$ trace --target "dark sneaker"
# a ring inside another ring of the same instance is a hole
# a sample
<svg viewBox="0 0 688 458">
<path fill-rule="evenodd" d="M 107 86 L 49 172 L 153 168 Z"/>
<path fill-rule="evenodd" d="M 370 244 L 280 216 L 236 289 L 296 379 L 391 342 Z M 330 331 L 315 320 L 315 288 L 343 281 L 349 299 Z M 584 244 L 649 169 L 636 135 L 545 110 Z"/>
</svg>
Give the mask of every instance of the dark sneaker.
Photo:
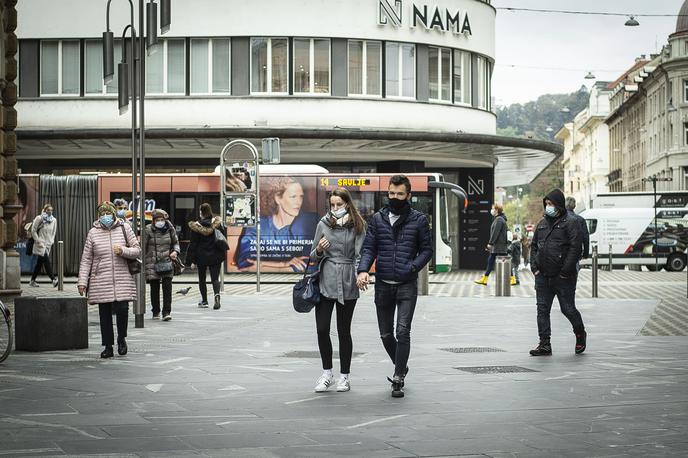
<svg viewBox="0 0 688 458">
<path fill-rule="evenodd" d="M 539 345 L 534 349 L 529 351 L 531 356 L 552 356 L 552 350 L 551 346 L 550 339 L 541 339 Z"/>
<path fill-rule="evenodd" d="M 576 354 L 580 354 L 584 352 L 586 348 L 587 333 L 584 329 L 581 333 L 576 334 L 576 339 L 575 352 Z"/>
<path fill-rule="evenodd" d="M 220 299 L 220 295 L 218 294 L 217 293 L 214 297 L 214 304 L 213 309 L 216 310 L 220 309 L 221 307 Z"/>
<path fill-rule="evenodd" d="M 404 380 L 402 376 L 395 375 L 392 379 L 388 378 L 392 385 L 392 397 L 399 398 L 404 396 L 403 385 L 404 387 Z"/>
<path fill-rule="evenodd" d="M 114 357 L 114 353 L 113 348 L 111 345 L 107 345 L 101 354 L 100 355 L 101 358 L 110 358 Z"/>
<path fill-rule="evenodd" d="M 405 382 L 405 378 L 407 375 L 409 371 L 409 367 L 407 365 L 404 372 L 404 378 L 403 376 L 401 384 L 401 385 L 403 389 Z"/>
<path fill-rule="evenodd" d="M 170 321 L 172 318 L 170 314 L 166 314 L 168 315 L 164 315 L 162 319 L 164 321 Z"/>
<path fill-rule="evenodd" d="M 122 356 L 126 355 L 128 351 L 128 347 L 125 339 L 123 337 L 122 340 L 118 339 L 118 354 Z"/>
<path fill-rule="evenodd" d="M 198 302 L 198 308 L 208 308 L 208 302 L 204 300 Z"/>
<path fill-rule="evenodd" d="M 157 314 L 153 314 L 152 317 L 153 320 L 158 320 L 160 319 L 160 315 L 158 312 Z"/>
</svg>

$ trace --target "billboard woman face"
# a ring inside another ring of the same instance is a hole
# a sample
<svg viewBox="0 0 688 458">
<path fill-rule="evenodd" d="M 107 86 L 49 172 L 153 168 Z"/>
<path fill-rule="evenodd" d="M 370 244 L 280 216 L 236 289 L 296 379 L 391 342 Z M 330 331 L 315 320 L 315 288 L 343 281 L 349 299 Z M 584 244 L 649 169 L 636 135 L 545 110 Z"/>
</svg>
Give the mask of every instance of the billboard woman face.
<svg viewBox="0 0 688 458">
<path fill-rule="evenodd" d="M 288 185 L 282 195 L 275 195 L 275 201 L 279 209 L 279 213 L 283 212 L 292 217 L 297 217 L 303 204 L 304 196 L 304 192 L 300 183 L 295 182 Z"/>
</svg>

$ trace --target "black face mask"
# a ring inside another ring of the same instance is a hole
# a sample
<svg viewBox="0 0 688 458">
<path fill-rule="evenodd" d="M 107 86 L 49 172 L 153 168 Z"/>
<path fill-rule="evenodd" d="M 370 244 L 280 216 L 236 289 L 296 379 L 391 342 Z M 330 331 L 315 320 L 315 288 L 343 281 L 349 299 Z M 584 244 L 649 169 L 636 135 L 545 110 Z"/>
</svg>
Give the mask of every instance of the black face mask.
<svg viewBox="0 0 688 458">
<path fill-rule="evenodd" d="M 397 215 L 405 213 L 410 207 L 408 199 L 401 200 L 396 198 L 389 198 L 389 206 L 392 212 Z"/>
</svg>

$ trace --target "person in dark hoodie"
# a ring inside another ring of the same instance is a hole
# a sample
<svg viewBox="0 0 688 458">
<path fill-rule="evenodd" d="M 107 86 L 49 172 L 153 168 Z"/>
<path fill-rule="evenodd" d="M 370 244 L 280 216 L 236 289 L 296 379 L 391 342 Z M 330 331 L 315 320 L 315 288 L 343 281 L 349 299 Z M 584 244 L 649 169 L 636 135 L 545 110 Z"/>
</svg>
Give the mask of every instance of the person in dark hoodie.
<svg viewBox="0 0 688 458">
<path fill-rule="evenodd" d="M 480 279 L 474 281 L 476 284 L 487 285 L 489 276 L 494 268 L 496 258 L 501 255 L 506 255 L 508 242 L 507 237 L 507 220 L 506 216 L 503 212 L 503 206 L 495 202 L 491 210 L 491 214 L 494 218 L 490 231 L 490 238 L 486 249 L 489 253 L 486 271 Z"/>
<path fill-rule="evenodd" d="M 433 254 L 432 237 L 427 216 L 410 207 L 411 189 L 410 179 L 403 175 L 395 175 L 390 178 L 388 189 L 389 204 L 373 215 L 369 222 L 368 228 L 361 253 L 361 258 L 358 268 L 357 286 L 366 290 L 369 280 L 368 272 L 376 261 L 375 301 L 380 334 L 384 347 L 395 366 L 393 378 L 389 379 L 392 384 L 392 397 L 403 397 L 404 380 L 408 370 L 407 364 L 410 352 L 410 330 L 418 294 L 417 285 L 418 272 L 431 260 Z M 394 323 L 395 311 L 397 315 L 395 338 L 394 331 Z"/>
<path fill-rule="evenodd" d="M 543 199 L 544 217 L 536 226 L 531 247 L 531 269 L 535 277 L 538 334 L 540 339 L 538 346 L 529 352 L 533 356 L 552 355 L 550 314 L 554 296 L 558 299 L 561 311 L 571 323 L 576 338 L 575 353 L 579 354 L 585 352 L 587 336 L 581 315 L 575 305 L 575 294 L 577 278 L 577 264 L 581 256 L 583 243 L 577 220 L 571 218 L 565 207 L 565 198 L 561 190 L 555 188 Z"/>
<path fill-rule="evenodd" d="M 574 197 L 568 196 L 570 197 L 566 197 L 565 202 L 567 213 L 569 217 L 576 220 L 582 237 L 583 246 L 582 251 L 581 259 L 589 258 L 589 247 L 590 241 L 589 232 L 586 221 L 584 218 L 574 212 L 576 205 L 576 201 Z M 580 270 L 580 264 L 577 265 L 578 270 Z"/>
<path fill-rule="evenodd" d="M 209 270 L 214 294 L 214 310 L 221 308 L 220 293 L 221 287 L 219 277 L 221 266 L 226 257 L 226 250 L 217 248 L 215 241 L 215 230 L 218 229 L 226 238 L 226 230 L 222 224 L 221 218 L 213 216 L 211 207 L 207 202 L 200 205 L 200 221 L 189 221 L 190 235 L 190 242 L 187 253 L 186 265 L 196 264 L 198 268 L 198 277 L 201 300 L 198 304 L 199 308 L 208 308 L 206 280 L 206 271 Z"/>
</svg>

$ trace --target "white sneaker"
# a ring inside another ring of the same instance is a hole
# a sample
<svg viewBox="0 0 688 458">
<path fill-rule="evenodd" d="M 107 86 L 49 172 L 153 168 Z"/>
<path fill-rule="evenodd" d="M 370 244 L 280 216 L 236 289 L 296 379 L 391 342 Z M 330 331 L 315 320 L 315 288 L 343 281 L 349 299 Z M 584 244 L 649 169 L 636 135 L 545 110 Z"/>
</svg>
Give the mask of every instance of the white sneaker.
<svg viewBox="0 0 688 458">
<path fill-rule="evenodd" d="M 338 392 L 346 392 L 350 391 L 350 379 L 347 377 L 345 378 L 341 376 L 337 383 L 336 390 Z"/>
<path fill-rule="evenodd" d="M 326 392 L 333 383 L 334 379 L 332 375 L 328 376 L 324 374 L 318 379 L 318 380 L 314 390 L 316 392 Z"/>
<path fill-rule="evenodd" d="M 57 287 L 58 285 L 58 279 L 56 278 L 55 277 L 52 281 L 52 285 L 53 287 Z"/>
<path fill-rule="evenodd" d="M 33 281 L 30 281 L 29 285 L 32 287 L 39 287 L 39 284 L 35 281 L 31 280 Z"/>
</svg>

